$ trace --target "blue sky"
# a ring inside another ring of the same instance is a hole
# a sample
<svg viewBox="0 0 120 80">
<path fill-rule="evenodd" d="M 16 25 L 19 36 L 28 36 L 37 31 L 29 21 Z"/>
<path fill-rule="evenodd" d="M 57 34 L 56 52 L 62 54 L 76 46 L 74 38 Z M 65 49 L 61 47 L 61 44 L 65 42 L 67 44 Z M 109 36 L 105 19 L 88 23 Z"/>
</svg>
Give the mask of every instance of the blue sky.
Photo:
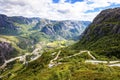
<svg viewBox="0 0 120 80">
<path fill-rule="evenodd" d="M 85 0 L 66 0 L 64 1 L 72 4 L 73 4 L 77 2 L 81 2 Z M 53 3 L 59 3 L 60 0 L 53 0 Z"/>
<path fill-rule="evenodd" d="M 110 8 L 120 7 L 120 0 L 0 0 L 0 14 L 5 14 L 9 16 L 18 16 L 33 17 L 37 17 L 49 19 L 54 20 L 77 20 L 92 21 L 95 17 L 95 16 L 99 14 L 102 10 Z"/>
</svg>

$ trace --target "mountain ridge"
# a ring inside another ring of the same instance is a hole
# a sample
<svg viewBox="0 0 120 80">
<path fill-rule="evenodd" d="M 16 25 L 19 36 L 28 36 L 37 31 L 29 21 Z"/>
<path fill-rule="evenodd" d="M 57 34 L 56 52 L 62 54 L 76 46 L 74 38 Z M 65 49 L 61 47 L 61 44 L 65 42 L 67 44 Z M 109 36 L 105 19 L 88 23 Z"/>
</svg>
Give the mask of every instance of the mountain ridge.
<svg viewBox="0 0 120 80">
<path fill-rule="evenodd" d="M 10 35 L 10 34 L 14 35 L 18 35 L 21 33 L 19 32 L 21 29 L 20 25 L 23 24 L 25 25 L 23 26 L 27 25 L 30 26 L 28 25 L 32 25 L 32 29 L 31 27 L 29 31 L 32 31 L 37 30 L 46 34 L 47 35 L 51 35 L 52 33 L 55 38 L 55 33 L 60 36 L 62 37 L 67 39 L 67 38 L 66 35 L 67 37 L 68 35 L 70 38 L 74 39 L 74 36 L 79 35 L 83 32 L 86 27 L 87 26 L 91 23 L 88 21 L 69 21 L 71 20 L 59 21 L 52 20 L 37 18 L 30 18 L 19 16 L 8 17 L 5 15 L 1 14 L 0 17 L 0 22 L 1 20 L 0 27 L 1 29 L 0 34 L 4 34 L 3 33 L 5 34 L 5 32 Z M 66 29 L 70 27 L 66 27 L 68 26 L 70 25 L 71 25 L 71 26 L 73 29 L 74 30 L 69 29 L 67 33 L 66 34 L 65 33 L 63 35 L 65 34 L 65 36 L 62 36 L 61 36 L 62 32 L 63 32 L 67 31 Z M 73 35 L 74 32 L 76 32 L 77 30 L 77 34 L 75 34 Z M 79 28 L 75 28 L 76 25 Z M 43 29 L 41 31 L 41 28 L 45 28 Z M 81 30 L 77 29 L 80 28 L 81 28 Z M 58 30 L 56 28 L 59 27 Z M 58 32 L 61 31 L 61 33 Z M 68 23 L 69 25 L 67 25 Z M 55 31 L 57 30 L 57 32 Z M 16 24 L 18 25 L 15 25 Z M 73 38 L 72 37 L 73 36 Z"/>
<path fill-rule="evenodd" d="M 24 54 L 26 52 L 31 52 L 39 42 L 46 42 L 46 47 L 47 45 L 47 43 L 56 41 L 65 40 L 70 40 L 68 39 L 74 40 L 72 39 L 77 40 L 79 39 L 79 34 L 88 26 L 90 22 L 79 21 L 79 23 L 74 21 L 56 21 L 44 19 L 38 18 L 30 18 L 19 16 L 15 16 L 9 17 L 3 14 L 0 14 L 0 40 L 2 43 L 4 42 L 6 43 L 5 44 L 0 44 L 0 45 L 5 46 L 7 44 L 9 44 L 14 48 L 13 52 L 15 52 L 13 56 L 15 57 L 19 55 Z M 7 54 L 12 55 L 12 53 L 8 54 L 10 53 L 4 52 L 5 53 L 0 52 L 0 55 L 4 55 Z M 7 48 L 6 46 L 4 50 L 7 50 Z M 55 45 L 59 44 L 55 42 Z M 72 27 L 67 27 L 69 25 Z M 81 28 L 80 32 L 79 29 L 79 28 Z M 2 49 L 0 46 L 0 50 Z M 4 57 L 0 58 L 3 59 L 3 58 Z M 4 41 L 9 41 L 7 42 Z M 11 43 L 7 43 L 9 42 L 10 42 Z M 76 27 L 77 25 L 77 29 Z M 82 24 L 79 24 L 80 23 Z"/>
<path fill-rule="evenodd" d="M 78 45 L 78 50 L 79 48 L 82 49 L 86 49 L 84 48 L 94 51 L 100 55 L 104 55 L 108 57 L 110 57 L 114 56 L 118 58 L 120 58 L 120 49 L 119 51 L 120 45 L 119 46 L 120 40 L 120 8 L 112 8 L 114 9 L 109 9 L 101 11 L 102 12 L 98 14 L 88 28 L 82 33 L 81 37 L 82 37 L 79 42 L 78 44 L 80 44 L 75 46 L 77 47 Z"/>
<path fill-rule="evenodd" d="M 7 66 L 11 68 L 6 69 L 6 71 L 1 70 L 0 72 L 2 73 L 1 79 L 8 80 L 22 80 L 20 79 L 27 80 L 81 80 L 79 79 L 86 80 L 119 80 L 120 72 L 120 66 L 119 62 L 120 56 L 120 44 L 119 23 L 120 21 L 115 16 L 119 16 L 119 14 L 118 14 L 114 16 L 111 16 L 115 14 L 108 13 L 110 14 L 106 14 L 110 11 L 111 13 L 111 10 L 104 10 L 104 11 L 100 13 L 90 25 L 83 33 L 80 39 L 80 41 L 75 44 L 74 45 L 62 48 L 46 49 L 44 51 L 40 57 L 34 61 L 29 63 L 24 64 L 19 63 L 19 61 L 16 61 L 16 63 L 8 65 Z M 52 30 L 54 26 L 50 24 L 46 27 L 48 27 L 52 26 L 52 28 L 47 28 Z M 112 9 L 112 13 L 114 13 L 118 10 L 115 9 Z M 42 29 L 38 29 L 41 28 L 42 27 L 38 25 L 38 27 L 37 31 L 42 30 Z M 105 17 L 107 15 L 109 15 L 113 18 L 109 20 L 110 17 Z M 38 54 L 41 53 L 41 50 L 37 52 Z M 35 52 L 39 49 L 35 50 Z M 62 26 L 58 27 L 61 28 L 61 27 Z M 32 55 L 31 58 L 33 57 Z M 114 66 L 116 67 L 111 67 Z M 101 15 L 102 13 L 102 17 Z"/>
</svg>

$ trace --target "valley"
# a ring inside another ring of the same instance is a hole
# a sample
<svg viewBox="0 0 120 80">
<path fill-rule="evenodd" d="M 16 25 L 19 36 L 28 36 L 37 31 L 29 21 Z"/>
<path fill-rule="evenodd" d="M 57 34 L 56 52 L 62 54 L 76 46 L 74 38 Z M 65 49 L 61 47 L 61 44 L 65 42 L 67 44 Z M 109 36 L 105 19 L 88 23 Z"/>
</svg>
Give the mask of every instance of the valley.
<svg viewBox="0 0 120 80">
<path fill-rule="evenodd" d="M 119 80 L 120 78 L 120 23 L 120 8 L 115 8 L 111 9 L 107 9 L 102 11 L 97 15 L 93 21 L 94 22 L 86 21 L 75 21 L 69 20 L 59 21 L 37 18 L 28 18 L 20 16 L 15 16 L 9 17 L 5 15 L 1 14 L 0 17 L 0 79 L 3 80 Z"/>
<path fill-rule="evenodd" d="M 4 42 L 6 43 L 4 44 L 0 43 L 3 47 L 3 44 L 5 46 L 3 50 L 4 50 L 7 46 L 6 45 L 8 42 L 10 46 L 11 45 L 13 49 L 12 52 L 7 52 L 7 54 L 3 51 L 3 53 L 1 51 L 1 55 L 5 55 L 0 58 L 2 61 L 2 63 L 4 63 L 6 58 L 4 58 L 4 56 L 9 57 L 8 59 L 22 55 L 26 53 L 34 53 L 33 51 L 36 47 L 36 50 L 35 51 L 37 50 L 36 46 L 39 44 L 38 49 L 41 47 L 52 48 L 61 47 L 65 47 L 73 43 L 80 38 L 78 34 L 82 33 L 83 31 L 90 23 L 89 21 L 56 21 L 44 19 L 36 18 L 28 18 L 20 16 L 15 16 L 11 17 L 5 16 L 7 15 L 0 14 L 0 22 L 1 20 L 0 27 L 0 42 Z M 34 52 L 36 53 L 34 54 L 38 54 L 39 52 Z M 1 46 L 1 50 L 2 48 Z M 1 61 L 0 63 L 1 65 Z M 12 56 L 9 56 L 10 55 Z"/>
</svg>

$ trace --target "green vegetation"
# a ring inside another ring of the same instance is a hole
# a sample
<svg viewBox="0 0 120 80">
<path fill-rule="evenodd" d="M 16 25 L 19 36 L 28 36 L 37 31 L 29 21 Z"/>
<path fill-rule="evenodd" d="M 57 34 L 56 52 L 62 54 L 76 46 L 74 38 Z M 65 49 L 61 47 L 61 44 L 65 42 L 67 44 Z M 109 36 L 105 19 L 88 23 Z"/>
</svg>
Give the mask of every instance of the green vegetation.
<svg viewBox="0 0 120 80">
<path fill-rule="evenodd" d="M 45 23 L 44 19 L 41 23 L 39 22 L 37 26 L 34 30 L 32 30 L 34 25 L 36 24 L 21 24 L 15 23 L 16 26 L 19 26 L 19 34 L 16 35 L 18 36 L 5 36 L 1 35 L 0 38 L 1 41 L 5 41 L 9 43 L 16 49 L 15 54 L 18 50 L 19 51 L 18 53 L 32 52 L 35 49 L 44 45 L 45 43 L 44 49 L 40 50 L 39 53 L 43 52 L 41 56 L 37 60 L 23 64 L 18 60 L 14 61 L 16 62 L 9 63 L 5 69 L 1 69 L 0 71 L 1 77 L 2 75 L 2 80 L 119 80 L 120 78 L 120 67 L 110 67 L 110 64 L 114 64 L 115 63 L 110 63 L 110 60 L 114 60 L 117 61 L 120 57 L 120 33 L 119 35 L 120 26 L 119 28 L 120 23 L 119 19 L 116 19 L 120 16 L 118 14 L 111 16 L 111 12 L 110 15 L 107 15 L 109 11 L 108 10 L 106 15 L 105 12 L 101 13 L 103 15 L 98 15 L 88 29 L 86 29 L 80 41 L 72 45 L 71 44 L 75 42 L 71 40 L 68 41 L 59 39 L 56 38 L 62 38 L 58 35 L 53 35 L 54 36 L 49 35 L 49 36 L 42 32 L 40 32 L 41 28 L 37 29 L 41 26 L 38 25 Z M 62 32 L 58 31 L 61 27 L 60 23 L 59 25 L 57 22 L 54 26 L 51 24 L 47 24 L 44 28 L 48 29 L 50 32 L 47 34 L 51 33 L 52 29 L 56 30 L 56 34 L 62 34 L 60 33 Z M 94 64 L 85 62 L 88 60 L 89 61 L 94 58 L 90 56 L 91 54 L 98 60 L 105 60 L 106 63 Z M 31 55 L 26 57 L 29 59 L 35 56 Z M 68 36 L 67 35 L 68 39 L 69 37 L 74 35 L 75 34 Z M 65 36 L 66 38 L 66 33 L 61 36 Z M 74 33 L 74 30 L 70 30 L 73 31 Z M 45 32 L 47 32 L 46 29 Z M 98 20 L 96 19 L 99 18 Z M 80 52 L 83 51 L 82 53 Z"/>
<path fill-rule="evenodd" d="M 107 20 L 106 18 L 106 21 L 102 21 L 100 24 L 96 24 L 92 23 L 90 27 L 88 28 L 84 34 L 85 34 L 80 41 L 72 46 L 72 49 L 82 50 L 86 49 L 94 52 L 94 53 L 98 59 L 103 59 L 103 57 L 110 58 L 108 59 L 114 60 L 118 58 L 119 60 L 120 56 L 120 35 L 118 31 L 119 29 L 120 21 L 116 19 L 114 22 L 114 19 L 109 19 Z"/>
<path fill-rule="evenodd" d="M 22 54 L 26 52 L 26 50 L 21 49 L 20 46 L 16 45 L 19 44 L 20 41 L 19 40 L 16 36 L 10 36 L 0 35 L 0 42 L 6 42 L 11 44 L 11 45 L 14 49 L 13 53 L 11 54 L 14 54 L 10 56 L 14 56 L 14 57 Z M 19 53 L 19 54 L 18 55 L 18 53 Z"/>
<path fill-rule="evenodd" d="M 84 62 L 84 58 L 85 57 L 81 58 L 78 56 L 77 56 L 72 59 L 66 61 L 68 62 L 63 62 L 57 66 L 50 68 L 48 68 L 48 65 L 51 59 L 52 59 L 56 56 L 51 56 L 51 53 L 55 52 L 53 51 L 46 51 L 48 52 L 44 52 L 42 56 L 37 60 L 28 64 L 29 65 L 23 66 L 17 66 L 20 64 L 15 64 L 11 71 L 9 70 L 7 71 L 6 69 L 6 73 L 10 72 L 8 76 L 7 74 L 3 79 L 4 80 L 70 80 L 68 79 L 73 80 L 105 80 L 103 79 L 108 80 L 119 80 L 120 74 L 120 68 L 118 67 L 109 67 L 103 64 L 96 65 L 85 63 Z M 56 52 L 59 50 L 55 50 Z"/>
<path fill-rule="evenodd" d="M 87 42 L 85 43 L 81 41 L 77 43 L 72 47 L 75 49 L 79 49 L 77 50 L 81 49 L 85 49 L 93 51 L 94 53 L 98 53 L 95 55 L 98 55 L 98 59 L 101 55 L 106 56 L 111 59 L 115 57 L 118 58 L 120 58 L 120 55 L 117 53 L 120 53 L 120 49 L 119 51 L 120 47 L 120 43 L 119 45 L 120 41 L 120 35 L 109 35 L 111 36 L 106 36 L 101 38 L 96 41 L 92 40 L 93 41 Z"/>
</svg>

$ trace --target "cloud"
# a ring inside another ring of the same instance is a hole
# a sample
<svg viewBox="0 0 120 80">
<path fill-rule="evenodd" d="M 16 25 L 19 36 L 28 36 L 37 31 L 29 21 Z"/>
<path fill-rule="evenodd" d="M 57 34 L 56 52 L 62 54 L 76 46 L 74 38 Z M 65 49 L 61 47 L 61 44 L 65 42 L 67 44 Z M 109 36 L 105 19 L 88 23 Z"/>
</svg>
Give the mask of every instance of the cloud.
<svg viewBox="0 0 120 80">
<path fill-rule="evenodd" d="M 20 1 L 16 0 L 0 0 L 0 4 L 3 5 L 8 5 L 6 6 L 11 5 L 17 5 L 22 6 L 26 5 L 25 2 L 18 0 Z"/>
<path fill-rule="evenodd" d="M 120 0 L 83 0 L 85 1 L 81 0 L 80 1 L 78 0 L 53 0 L 55 1 L 51 0 L 0 0 L 0 12 L 1 14 L 5 14 L 9 16 L 18 16 L 33 17 L 37 17 L 50 19 L 55 20 L 91 20 L 89 21 L 93 20 L 93 19 L 101 10 L 111 7 L 115 7 L 111 4 L 118 5 L 116 6 L 120 7 Z"/>
</svg>

